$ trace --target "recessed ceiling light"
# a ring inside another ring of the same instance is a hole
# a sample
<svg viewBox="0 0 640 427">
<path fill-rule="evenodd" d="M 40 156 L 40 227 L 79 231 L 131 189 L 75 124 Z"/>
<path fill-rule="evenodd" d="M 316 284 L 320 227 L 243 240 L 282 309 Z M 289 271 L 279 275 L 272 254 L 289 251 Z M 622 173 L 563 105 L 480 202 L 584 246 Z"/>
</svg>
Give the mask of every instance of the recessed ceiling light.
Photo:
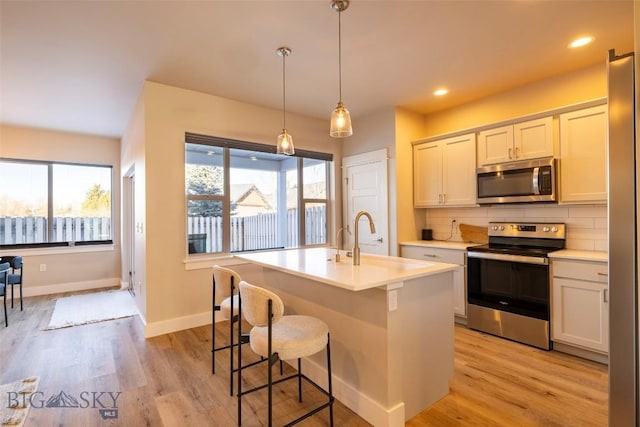
<svg viewBox="0 0 640 427">
<path fill-rule="evenodd" d="M 586 45 L 590 43 L 594 40 L 594 37 L 588 36 L 584 37 L 582 37 L 577 39 L 573 41 L 569 44 L 569 47 L 574 48 L 581 47 Z"/>
<path fill-rule="evenodd" d="M 448 92 L 449 91 L 445 88 L 441 88 L 434 91 L 433 95 L 434 94 L 436 96 L 442 96 L 447 94 Z"/>
<path fill-rule="evenodd" d="M 256 156 L 252 156 L 251 155 L 250 160 L 255 161 L 257 160 L 257 157 Z"/>
<path fill-rule="evenodd" d="M 214 155 L 215 155 L 215 151 L 207 151 L 207 155 L 211 156 Z"/>
</svg>

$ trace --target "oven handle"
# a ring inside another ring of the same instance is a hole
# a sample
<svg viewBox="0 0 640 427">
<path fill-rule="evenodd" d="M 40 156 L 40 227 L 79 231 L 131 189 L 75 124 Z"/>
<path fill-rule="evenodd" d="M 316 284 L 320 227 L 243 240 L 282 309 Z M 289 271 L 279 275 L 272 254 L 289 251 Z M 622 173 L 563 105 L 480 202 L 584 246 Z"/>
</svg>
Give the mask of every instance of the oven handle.
<svg viewBox="0 0 640 427">
<path fill-rule="evenodd" d="M 544 265 L 548 265 L 549 261 L 547 257 L 536 257 L 520 255 L 504 254 L 490 253 L 482 252 L 478 252 L 468 251 L 468 258 L 474 258 L 495 260 L 502 261 L 509 261 L 522 263 Z"/>
</svg>

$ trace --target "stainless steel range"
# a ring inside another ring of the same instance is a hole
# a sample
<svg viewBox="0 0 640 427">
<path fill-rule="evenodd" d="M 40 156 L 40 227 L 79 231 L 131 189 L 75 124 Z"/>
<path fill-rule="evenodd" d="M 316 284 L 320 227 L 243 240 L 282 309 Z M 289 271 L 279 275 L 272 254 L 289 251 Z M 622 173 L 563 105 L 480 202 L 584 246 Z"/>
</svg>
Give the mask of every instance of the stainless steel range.
<svg viewBox="0 0 640 427">
<path fill-rule="evenodd" d="M 487 245 L 471 247 L 468 251 L 467 283 L 468 289 L 468 327 L 548 350 L 552 348 L 549 325 L 550 321 L 550 281 L 548 253 L 565 247 L 565 225 L 561 223 L 518 223 L 490 222 L 488 229 L 489 241 Z"/>
</svg>

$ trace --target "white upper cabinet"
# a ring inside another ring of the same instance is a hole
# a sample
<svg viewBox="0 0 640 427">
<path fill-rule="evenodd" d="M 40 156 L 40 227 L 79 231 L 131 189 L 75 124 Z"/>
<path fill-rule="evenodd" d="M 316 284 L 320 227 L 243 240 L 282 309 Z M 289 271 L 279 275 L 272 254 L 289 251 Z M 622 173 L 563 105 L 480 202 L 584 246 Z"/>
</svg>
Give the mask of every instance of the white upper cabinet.
<svg viewBox="0 0 640 427">
<path fill-rule="evenodd" d="M 559 115 L 560 117 L 560 202 L 579 203 L 607 202 L 607 105 L 602 105 Z"/>
<path fill-rule="evenodd" d="M 414 178 L 414 207 L 436 207 L 476 205 L 475 152 L 476 145 L 475 134 L 468 134 L 414 145 L 413 150 Z"/>
<path fill-rule="evenodd" d="M 548 116 L 543 118 L 481 131 L 478 135 L 478 167 L 493 164 L 554 156 L 553 131 L 553 118 Z"/>
</svg>

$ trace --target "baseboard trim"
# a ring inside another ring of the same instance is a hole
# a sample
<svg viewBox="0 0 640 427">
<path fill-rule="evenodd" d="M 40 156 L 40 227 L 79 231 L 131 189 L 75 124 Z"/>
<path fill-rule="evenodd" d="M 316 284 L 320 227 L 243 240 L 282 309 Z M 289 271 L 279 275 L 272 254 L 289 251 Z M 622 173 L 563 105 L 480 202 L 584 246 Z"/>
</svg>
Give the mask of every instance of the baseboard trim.
<svg viewBox="0 0 640 427">
<path fill-rule="evenodd" d="M 209 324 L 211 323 L 211 311 L 180 317 L 154 322 L 147 322 L 145 328 L 145 338 L 149 338 L 170 333 L 193 328 Z"/>
<path fill-rule="evenodd" d="M 372 425 L 382 427 L 400 427 L 405 425 L 405 404 L 401 402 L 391 407 L 387 408 L 380 403 L 367 396 L 335 375 L 332 375 L 332 382 L 333 394 L 336 399 L 363 418 Z M 303 373 L 326 390 L 327 388 L 327 375 L 326 368 L 309 359 L 304 358 L 302 369 Z M 293 369 L 298 369 L 295 365 Z"/>
<path fill-rule="evenodd" d="M 110 278 L 108 279 L 101 279 L 97 280 L 76 282 L 39 286 L 23 286 L 23 297 L 29 297 L 54 294 L 68 292 L 96 289 L 107 288 L 119 286 L 121 282 L 119 278 Z"/>
<path fill-rule="evenodd" d="M 553 341 L 553 350 L 565 353 L 593 361 L 603 364 L 608 365 L 609 361 L 608 355 L 596 352 L 566 344 Z"/>
</svg>

